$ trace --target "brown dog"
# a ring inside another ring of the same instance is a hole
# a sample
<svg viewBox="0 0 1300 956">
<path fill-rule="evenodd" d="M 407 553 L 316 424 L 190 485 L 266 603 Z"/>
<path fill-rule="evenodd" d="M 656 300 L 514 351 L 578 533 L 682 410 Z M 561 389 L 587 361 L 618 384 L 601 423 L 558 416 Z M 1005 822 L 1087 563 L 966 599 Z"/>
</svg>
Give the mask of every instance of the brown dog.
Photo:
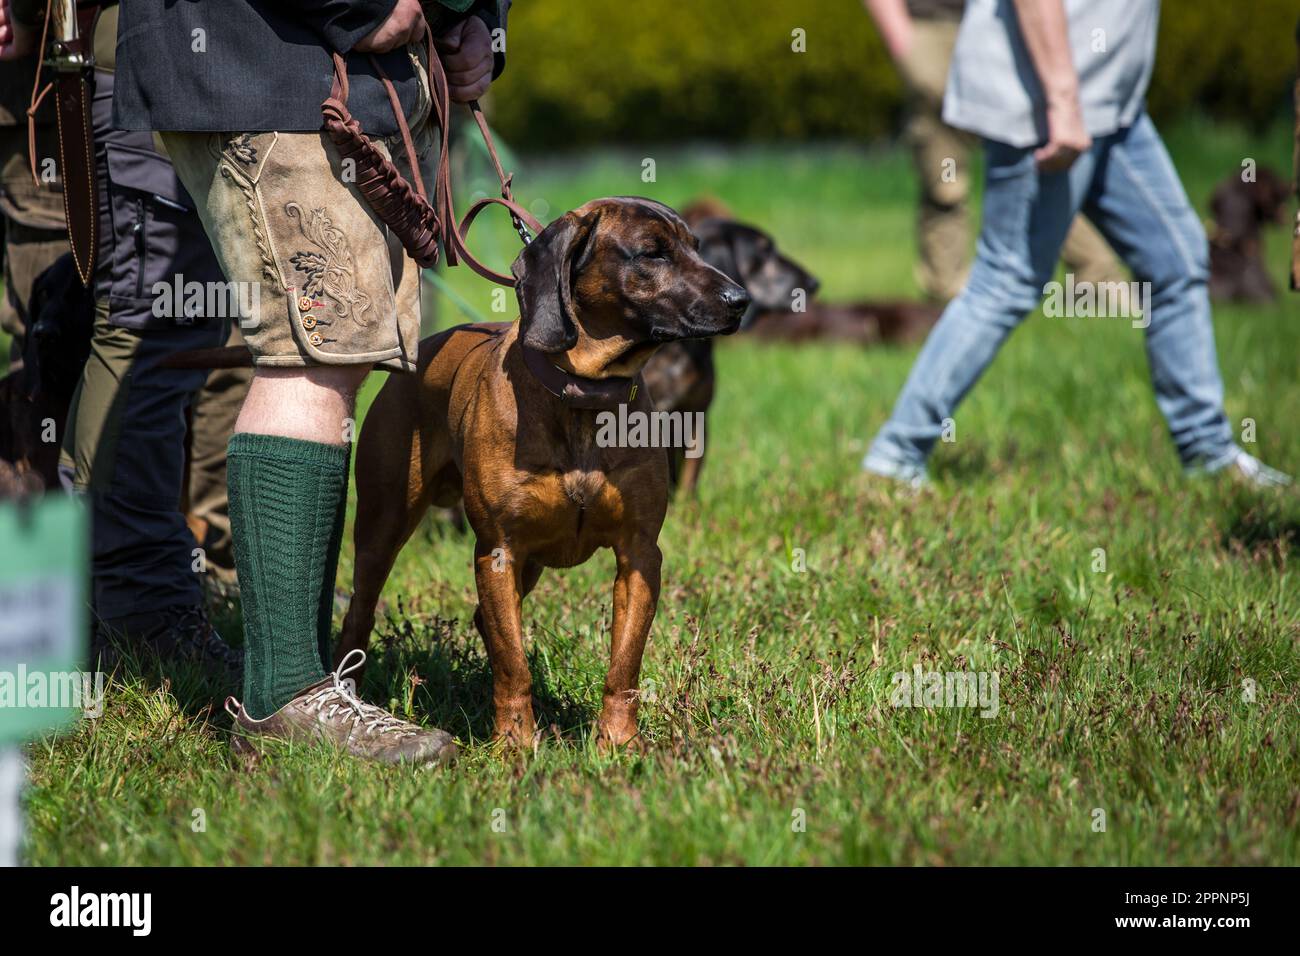
<svg viewBox="0 0 1300 956">
<path fill-rule="evenodd" d="M 658 447 L 603 447 L 596 418 L 624 402 L 629 413 L 652 411 L 639 371 L 661 342 L 733 332 L 750 302 L 746 291 L 700 258 L 689 228 L 671 209 L 646 199 L 598 199 L 551 223 L 514 262 L 521 322 L 457 327 L 422 341 L 416 375 L 390 378 L 370 409 L 358 443 L 355 588 L 342 630 L 337 657 L 368 644 L 379 594 L 399 551 L 430 506 L 451 506 L 461 499 L 476 539 L 474 558 L 479 605 L 474 618 L 491 662 L 497 737 L 516 744 L 530 743 L 535 730 L 530 675 L 524 651 L 521 604 L 546 567 L 565 568 L 584 563 L 598 548 L 612 548 L 616 556 L 611 651 L 597 731 L 601 746 L 618 746 L 637 740 L 638 671 L 659 595 L 661 554 L 656 541 L 667 508 L 667 456 Z"/>
</svg>

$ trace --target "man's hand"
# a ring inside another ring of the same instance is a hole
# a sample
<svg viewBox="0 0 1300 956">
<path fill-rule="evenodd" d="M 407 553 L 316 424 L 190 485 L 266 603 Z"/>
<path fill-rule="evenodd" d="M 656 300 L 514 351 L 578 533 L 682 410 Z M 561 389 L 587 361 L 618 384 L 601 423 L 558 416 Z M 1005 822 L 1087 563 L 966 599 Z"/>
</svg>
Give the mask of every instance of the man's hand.
<svg viewBox="0 0 1300 956">
<path fill-rule="evenodd" d="M 470 17 L 459 22 L 446 33 L 435 39 L 435 45 L 446 70 L 450 97 L 454 101 L 464 103 L 477 99 L 485 93 L 491 84 L 494 61 L 490 34 L 482 19 Z"/>
<path fill-rule="evenodd" d="M 1080 155 L 1091 147 L 1092 140 L 1084 124 L 1078 98 L 1077 94 L 1066 95 L 1054 102 L 1049 102 L 1047 109 L 1048 141 L 1034 153 L 1039 170 L 1049 173 L 1060 172 L 1068 169 Z"/>
<path fill-rule="evenodd" d="M 913 35 L 913 22 L 905 4 L 904 0 L 864 0 L 864 5 L 876 24 L 891 58 L 896 65 L 901 65 L 906 59 L 911 50 Z"/>
<path fill-rule="evenodd" d="M 1063 0 L 1013 0 L 1023 37 L 1046 100 L 1047 142 L 1035 152 L 1038 168 L 1044 172 L 1058 172 L 1068 169 L 1082 152 L 1090 148 L 1092 141 L 1083 121 L 1079 97 L 1079 80 L 1072 60 L 1066 15 Z"/>
<path fill-rule="evenodd" d="M 419 0 L 398 0 L 391 13 L 381 25 L 357 43 L 353 49 L 359 52 L 383 53 L 420 40 L 424 37 L 426 28 L 425 21 Z"/>
<path fill-rule="evenodd" d="M 10 0 L 0 0 L 0 60 L 12 60 L 21 58 L 30 54 L 34 51 L 39 41 L 39 37 L 35 32 L 16 23 L 14 18 Z"/>
</svg>

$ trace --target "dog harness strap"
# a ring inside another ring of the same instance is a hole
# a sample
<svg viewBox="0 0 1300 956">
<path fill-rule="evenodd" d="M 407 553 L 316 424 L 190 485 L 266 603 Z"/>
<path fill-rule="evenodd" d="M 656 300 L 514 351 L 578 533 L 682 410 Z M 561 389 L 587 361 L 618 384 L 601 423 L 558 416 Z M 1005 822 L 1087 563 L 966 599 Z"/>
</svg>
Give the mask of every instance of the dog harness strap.
<svg viewBox="0 0 1300 956">
<path fill-rule="evenodd" d="M 584 378 L 565 371 L 555 366 L 547 355 L 526 345 L 521 341 L 519 345 L 527 368 L 545 389 L 570 408 L 597 410 L 609 409 L 631 399 L 635 379 L 627 377 L 615 377 L 603 379 Z"/>
<path fill-rule="evenodd" d="M 322 103 L 323 127 L 344 158 L 355 165 L 357 187 L 367 203 L 422 268 L 437 265 L 440 243 L 451 266 L 464 262 L 473 271 L 492 282 L 513 287 L 514 277 L 490 269 L 469 252 L 464 235 L 481 210 L 494 203 L 506 207 L 522 240 L 528 242 L 527 228 L 540 233 L 542 224 L 512 199 L 511 176 L 505 173 L 477 101 L 469 104 L 501 183 L 501 198 L 490 197 L 478 200 L 469 209 L 463 221 L 457 223 L 450 178 L 449 138 L 450 100 L 446 75 L 435 49 L 431 32 L 426 26 L 428 53 L 428 84 L 434 118 L 441 130 L 441 146 L 436 170 L 432 201 L 425 189 L 412 136 L 394 86 L 375 57 L 371 57 L 393 109 L 403 147 L 415 181 L 414 187 L 372 142 L 346 107 L 349 91 L 346 62 L 340 54 L 333 53 L 334 73 L 330 96 Z"/>
</svg>

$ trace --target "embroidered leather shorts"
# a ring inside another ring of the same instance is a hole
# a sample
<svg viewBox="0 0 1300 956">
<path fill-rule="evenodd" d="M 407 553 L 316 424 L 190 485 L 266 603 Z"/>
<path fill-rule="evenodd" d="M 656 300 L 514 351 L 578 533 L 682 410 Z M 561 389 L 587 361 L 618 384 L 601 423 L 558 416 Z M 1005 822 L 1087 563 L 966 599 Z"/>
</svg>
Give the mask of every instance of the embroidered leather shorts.
<svg viewBox="0 0 1300 956">
<path fill-rule="evenodd" d="M 414 371 L 420 333 L 419 268 L 366 203 L 332 141 L 322 132 L 160 133 L 178 174 L 193 198 L 231 288 L 229 300 L 240 303 L 240 326 L 257 366 L 374 365 L 390 369 Z M 421 176 L 428 192 L 433 189 L 439 139 L 423 85 L 416 115 L 408 118 Z M 399 137 L 373 140 L 389 154 L 404 177 L 414 184 L 413 172 Z"/>
</svg>

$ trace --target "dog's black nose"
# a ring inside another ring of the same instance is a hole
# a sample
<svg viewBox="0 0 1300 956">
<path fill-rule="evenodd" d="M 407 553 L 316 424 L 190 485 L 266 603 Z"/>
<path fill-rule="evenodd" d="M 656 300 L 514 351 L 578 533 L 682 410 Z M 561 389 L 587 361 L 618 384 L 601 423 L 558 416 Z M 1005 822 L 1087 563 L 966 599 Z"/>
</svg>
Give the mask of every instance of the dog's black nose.
<svg viewBox="0 0 1300 956">
<path fill-rule="evenodd" d="M 820 288 L 820 282 L 816 277 L 809 276 L 804 284 L 804 288 L 808 297 L 811 298 L 817 293 Z"/>
<path fill-rule="evenodd" d="M 724 289 L 721 295 L 721 299 L 725 307 L 734 314 L 742 314 L 751 304 L 751 296 L 742 286 L 733 284 Z"/>
</svg>

